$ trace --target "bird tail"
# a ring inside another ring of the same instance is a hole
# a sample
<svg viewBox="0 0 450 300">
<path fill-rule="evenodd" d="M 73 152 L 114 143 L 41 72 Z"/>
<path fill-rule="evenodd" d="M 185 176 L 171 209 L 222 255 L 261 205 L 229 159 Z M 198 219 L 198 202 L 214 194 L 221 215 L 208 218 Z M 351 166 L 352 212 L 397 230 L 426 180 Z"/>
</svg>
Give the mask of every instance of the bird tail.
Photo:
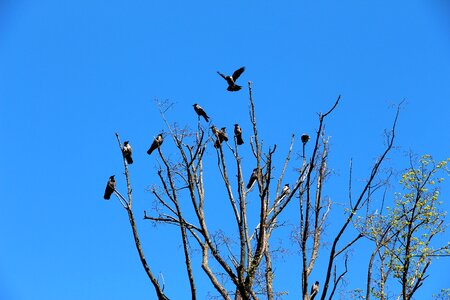
<svg viewBox="0 0 450 300">
<path fill-rule="evenodd" d="M 206 122 L 209 122 L 209 118 L 205 113 L 203 116 Z"/>
<path fill-rule="evenodd" d="M 241 145 L 245 143 L 244 142 L 241 135 L 238 135 L 236 136 L 237 140 L 237 145 Z"/>
<path fill-rule="evenodd" d="M 127 164 L 132 164 L 133 163 L 133 159 L 132 159 L 131 155 L 127 156 L 126 155 Z"/>
<path fill-rule="evenodd" d="M 113 193 L 107 190 L 106 192 L 105 190 L 104 199 L 106 200 L 110 200 L 110 197 L 111 195 Z"/>
<path fill-rule="evenodd" d="M 150 155 L 151 155 L 151 154 L 153 151 L 152 147 L 151 149 L 150 147 L 147 151 L 147 154 Z"/>
<path fill-rule="evenodd" d="M 242 86 L 238 85 L 235 84 L 235 85 L 230 86 L 226 89 L 229 91 L 234 92 L 232 91 L 237 91 L 241 90 Z"/>
<path fill-rule="evenodd" d="M 247 187 L 247 190 L 250 190 L 253 186 L 256 180 L 250 180 L 246 187 Z"/>
</svg>

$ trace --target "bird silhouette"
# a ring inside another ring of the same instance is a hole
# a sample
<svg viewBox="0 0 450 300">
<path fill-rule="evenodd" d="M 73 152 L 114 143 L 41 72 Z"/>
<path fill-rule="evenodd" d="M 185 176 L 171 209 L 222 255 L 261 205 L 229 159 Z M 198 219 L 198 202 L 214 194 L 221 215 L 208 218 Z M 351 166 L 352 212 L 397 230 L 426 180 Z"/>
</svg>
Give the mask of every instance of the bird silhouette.
<svg viewBox="0 0 450 300">
<path fill-rule="evenodd" d="M 241 127 L 237 124 L 234 124 L 235 128 L 234 126 L 234 133 L 236 138 L 237 144 L 238 145 L 242 145 L 244 142 L 242 138 L 242 131 Z"/>
<path fill-rule="evenodd" d="M 206 120 L 204 121 L 209 122 L 209 118 L 208 116 L 201 106 L 196 103 L 194 104 L 193 105 L 194 109 L 200 119 L 200 115 L 201 116 Z"/>
<path fill-rule="evenodd" d="M 115 179 L 115 175 L 111 175 L 113 176 L 110 176 L 105 189 L 104 198 L 105 200 L 109 200 L 111 196 L 115 189 L 116 183 Z"/>
<path fill-rule="evenodd" d="M 152 152 L 159 147 L 163 143 L 164 139 L 162 133 L 160 133 L 154 140 L 150 148 L 148 149 L 147 154 L 151 155 Z"/>
<path fill-rule="evenodd" d="M 312 299 L 318 294 L 319 290 L 319 281 L 317 281 L 312 285 L 310 295 L 310 299 Z"/>
<path fill-rule="evenodd" d="M 257 179 L 258 173 L 258 169 L 256 168 L 254 168 L 249 181 L 247 185 L 247 189 L 250 190 L 253 186 Z"/>
<path fill-rule="evenodd" d="M 234 72 L 232 76 L 227 76 L 223 74 L 218 71 L 217 72 L 220 76 L 226 80 L 228 84 L 228 86 L 227 90 L 232 92 L 235 91 L 239 91 L 242 87 L 236 84 L 235 82 L 244 71 L 246 67 L 242 67 L 240 68 Z"/>
<path fill-rule="evenodd" d="M 129 145 L 129 141 L 125 141 L 123 145 L 122 152 L 123 156 L 126 160 L 128 164 L 132 164 L 133 163 L 132 154 L 132 148 L 130 144 Z"/>
<path fill-rule="evenodd" d="M 303 145 L 302 150 L 303 148 L 303 157 L 305 160 L 305 147 L 310 138 L 309 135 L 305 134 L 304 134 L 301 136 L 301 140 Z"/>
</svg>

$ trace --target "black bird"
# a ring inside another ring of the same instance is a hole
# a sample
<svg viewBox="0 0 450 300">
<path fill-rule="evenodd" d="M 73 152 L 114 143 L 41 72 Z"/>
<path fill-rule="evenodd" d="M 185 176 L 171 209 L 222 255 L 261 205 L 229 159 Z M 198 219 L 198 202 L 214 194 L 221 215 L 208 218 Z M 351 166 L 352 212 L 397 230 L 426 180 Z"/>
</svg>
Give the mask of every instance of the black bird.
<svg viewBox="0 0 450 300">
<path fill-rule="evenodd" d="M 234 83 L 236 82 L 236 81 L 243 72 L 244 72 L 245 68 L 246 67 L 242 67 L 240 68 L 234 72 L 232 76 L 227 76 L 217 71 L 218 74 L 227 81 L 228 85 L 227 91 L 239 91 L 242 87 Z"/>
<path fill-rule="evenodd" d="M 256 168 L 254 168 L 249 181 L 247 185 L 247 189 L 250 190 L 256 181 L 257 179 L 258 173 L 258 169 Z"/>
<path fill-rule="evenodd" d="M 105 189 L 104 198 L 105 200 L 109 200 L 111 196 L 115 189 L 116 183 L 115 179 L 115 175 L 111 175 L 113 176 L 110 176 Z"/>
<path fill-rule="evenodd" d="M 319 282 L 317 281 L 312 285 L 310 295 L 310 299 L 312 299 L 318 294 L 319 290 Z"/>
<path fill-rule="evenodd" d="M 237 144 L 238 145 L 242 145 L 244 142 L 242 138 L 242 130 L 238 124 L 234 124 L 235 128 L 234 126 L 234 133 L 236 138 Z"/>
<path fill-rule="evenodd" d="M 303 158 L 305 158 L 305 148 L 306 144 L 309 140 L 310 139 L 309 135 L 305 134 L 304 133 L 301 137 L 301 140 L 303 144 Z"/>
<path fill-rule="evenodd" d="M 285 197 L 291 192 L 289 185 L 290 184 L 285 184 L 285 185 L 282 189 L 281 195 L 280 195 L 279 199 L 280 201 Z"/>
<path fill-rule="evenodd" d="M 304 133 L 301 137 L 301 140 L 303 144 L 306 144 L 309 140 L 310 139 L 309 135 L 305 134 Z"/>
<path fill-rule="evenodd" d="M 147 154 L 151 155 L 152 152 L 159 147 L 163 143 L 164 139 L 162 133 L 160 133 L 154 140 L 150 148 L 148 149 Z"/>
<path fill-rule="evenodd" d="M 216 135 L 217 139 L 215 143 L 214 142 L 214 147 L 217 148 L 218 148 L 220 144 L 224 141 L 228 141 L 228 137 L 226 131 L 226 127 L 222 127 L 219 131 L 215 126 L 212 126 L 211 128 L 214 134 Z"/>
<path fill-rule="evenodd" d="M 126 160 L 128 164 L 132 164 L 133 163 L 132 154 L 132 148 L 130 144 L 129 145 L 129 141 L 125 141 L 123 145 L 122 152 L 123 156 Z"/>
<path fill-rule="evenodd" d="M 201 106 L 196 103 L 194 104 L 193 105 L 194 109 L 197 114 L 200 119 L 200 115 L 201 116 L 206 120 L 204 121 L 209 122 L 209 118 L 208 116 Z"/>
</svg>

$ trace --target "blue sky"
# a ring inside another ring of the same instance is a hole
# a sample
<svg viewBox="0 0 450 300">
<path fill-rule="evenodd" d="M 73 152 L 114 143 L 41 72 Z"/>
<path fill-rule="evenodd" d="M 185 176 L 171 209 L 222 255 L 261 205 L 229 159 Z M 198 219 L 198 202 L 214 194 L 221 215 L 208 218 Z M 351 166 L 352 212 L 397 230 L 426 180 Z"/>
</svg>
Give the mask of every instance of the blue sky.
<svg viewBox="0 0 450 300">
<path fill-rule="evenodd" d="M 266 145 L 278 144 L 280 160 L 288 148 L 291 133 L 315 132 L 318 111 L 326 111 L 341 94 L 341 103 L 328 121 L 327 132 L 331 137 L 330 166 L 333 170 L 328 193 L 333 199 L 345 198 L 349 159 L 353 158 L 355 182 L 361 182 L 383 147 L 383 131 L 390 127 L 394 116 L 392 105 L 406 100 L 399 119 L 395 151 L 386 167 L 406 168 L 404 153 L 431 154 L 438 160 L 450 157 L 448 118 L 450 95 L 450 6 L 444 1 L 283 1 L 274 2 L 262 1 L 107 1 L 3 0 L 0 4 L 0 129 L 4 145 L 0 173 L 3 204 L 0 213 L 0 299 L 22 300 L 37 299 L 152 299 L 153 292 L 138 259 L 125 211 L 115 201 L 105 202 L 102 197 L 107 177 L 116 173 L 119 189 L 125 189 L 120 153 L 114 135 L 116 131 L 133 145 L 135 164 L 131 167 L 136 215 L 146 254 L 155 273 L 163 272 L 169 297 L 181 300 L 188 289 L 185 273 L 179 266 L 183 259 L 179 239 L 169 237 L 178 230 L 141 221 L 142 211 L 151 208 L 152 196 L 144 190 L 156 181 L 157 158 L 145 153 L 153 138 L 164 126 L 154 103 L 155 99 L 168 99 L 176 104 L 167 115 L 168 120 L 194 128 L 197 119 L 191 105 L 197 101 L 212 117 L 214 123 L 231 128 L 235 122 L 240 123 L 246 137 L 250 129 L 247 92 L 227 93 L 225 83 L 215 72 L 230 73 L 242 65 L 247 67 L 239 82 L 252 81 L 259 126 Z M 282 276 L 299 261 L 290 240 L 283 240 L 292 253 L 279 259 L 281 281 L 286 281 L 292 300 L 298 296 L 300 278 Z M 418 298 L 425 299 L 448 284 L 448 278 L 439 275 L 450 266 L 448 259 L 432 265 L 431 273 Z M 212 219 L 221 215 L 220 193 L 209 207 Z M 205 278 L 199 277 L 199 286 L 202 296 L 213 290 Z M 253 167 L 250 152 L 244 152 L 245 168 L 250 174 Z M 444 185 L 441 195 L 444 202 L 450 196 L 450 189 Z M 213 227 L 226 228 L 228 223 L 220 217 Z M 211 170 L 211 190 L 219 187 Z M 354 270 L 348 279 L 357 281 L 361 274 Z M 206 156 L 214 167 L 215 153 Z M 319 264 L 315 271 L 319 279 L 323 266 Z M 169 154 L 173 146 L 167 143 L 165 150 Z"/>
</svg>

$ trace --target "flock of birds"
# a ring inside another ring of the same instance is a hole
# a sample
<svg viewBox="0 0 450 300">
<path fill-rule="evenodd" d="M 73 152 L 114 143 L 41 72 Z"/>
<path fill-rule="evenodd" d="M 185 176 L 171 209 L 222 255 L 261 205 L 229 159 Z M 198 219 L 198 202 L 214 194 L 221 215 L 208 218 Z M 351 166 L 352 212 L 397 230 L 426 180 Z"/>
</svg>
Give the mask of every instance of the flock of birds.
<svg viewBox="0 0 450 300">
<path fill-rule="evenodd" d="M 219 72 L 217 72 L 222 78 L 226 80 L 228 85 L 227 90 L 231 92 L 239 91 L 242 87 L 236 84 L 236 81 L 245 70 L 245 67 L 241 67 L 230 76 L 227 76 Z M 215 148 L 219 148 L 223 141 L 228 142 L 228 137 L 225 126 L 220 129 L 213 125 L 211 127 L 212 132 L 216 138 L 214 145 Z M 109 200 L 114 191 L 116 186 L 115 175 L 109 176 L 104 195 L 104 199 Z M 129 141 L 124 141 L 122 149 L 122 153 L 124 158 L 129 165 L 133 163 L 132 154 L 132 148 Z M 147 150 L 147 154 L 151 155 L 153 151 L 159 148 L 163 144 L 164 140 L 163 133 L 159 133 L 154 139 L 149 149 Z M 200 121 L 201 116 L 208 124 L 209 120 L 209 117 L 203 108 L 199 104 L 195 103 L 193 107 Z M 245 142 L 242 137 L 242 129 L 238 124 L 234 124 L 234 137 L 235 135 L 237 145 L 241 145 Z M 253 169 L 253 170 L 246 188 L 247 190 L 251 190 L 258 178 L 258 168 Z M 291 193 L 289 184 L 285 184 L 280 195 L 275 201 L 278 203 Z M 319 291 L 319 282 L 317 281 L 312 286 L 310 296 L 312 300 Z M 300 137 L 304 146 L 309 140 L 309 135 L 304 134 Z"/>
<path fill-rule="evenodd" d="M 219 72 L 216 72 L 224 79 L 225 79 L 228 85 L 227 90 L 231 92 L 239 91 L 242 87 L 236 84 L 236 81 L 245 70 L 245 66 L 238 69 L 230 76 L 225 75 Z M 223 141 L 228 141 L 228 138 L 225 126 L 218 130 L 214 125 L 210 127 L 217 139 L 214 144 L 214 148 L 218 148 Z M 111 175 L 107 183 L 104 195 L 104 200 L 109 200 L 115 189 L 116 184 L 115 175 Z M 132 148 L 129 141 L 125 141 L 122 148 L 122 153 L 128 164 L 133 164 L 132 153 Z M 161 133 L 156 136 L 147 152 L 147 154 L 151 155 L 153 151 L 159 148 L 164 141 L 163 133 Z M 196 103 L 193 106 L 198 118 L 203 117 L 206 122 L 209 122 L 209 117 L 201 106 Z M 242 138 L 242 130 L 238 124 L 235 124 L 234 132 L 238 145 L 242 145 L 245 142 Z M 249 180 L 254 183 L 254 179 Z"/>
<path fill-rule="evenodd" d="M 228 85 L 227 90 L 231 92 L 239 91 L 242 87 L 236 84 L 236 81 L 245 70 L 245 67 L 241 67 L 234 72 L 231 76 L 227 76 L 219 72 L 217 72 L 220 76 L 226 80 Z M 223 141 L 228 142 L 228 137 L 225 126 L 219 129 L 212 124 L 211 129 L 216 139 L 214 147 L 218 149 Z M 109 200 L 114 191 L 116 186 L 115 175 L 111 175 L 105 188 L 104 199 Z M 133 163 L 132 154 L 132 148 L 129 141 L 125 141 L 122 148 L 122 153 L 128 165 Z M 147 151 L 147 155 L 151 155 L 153 151 L 159 148 L 163 144 L 164 140 L 163 133 L 159 133 L 154 139 L 150 147 Z M 193 107 L 200 121 L 201 116 L 206 122 L 209 122 L 209 117 L 203 108 L 199 104 L 195 103 Z M 242 137 L 242 130 L 239 124 L 234 124 L 234 135 L 236 139 L 237 145 L 241 145 L 245 142 Z M 258 169 L 254 168 L 246 188 L 250 191 L 258 178 Z M 285 198 L 291 192 L 289 184 L 285 184 L 277 201 L 278 202 Z M 308 135 L 304 134 L 301 138 L 304 146 L 309 139 Z"/>
</svg>

